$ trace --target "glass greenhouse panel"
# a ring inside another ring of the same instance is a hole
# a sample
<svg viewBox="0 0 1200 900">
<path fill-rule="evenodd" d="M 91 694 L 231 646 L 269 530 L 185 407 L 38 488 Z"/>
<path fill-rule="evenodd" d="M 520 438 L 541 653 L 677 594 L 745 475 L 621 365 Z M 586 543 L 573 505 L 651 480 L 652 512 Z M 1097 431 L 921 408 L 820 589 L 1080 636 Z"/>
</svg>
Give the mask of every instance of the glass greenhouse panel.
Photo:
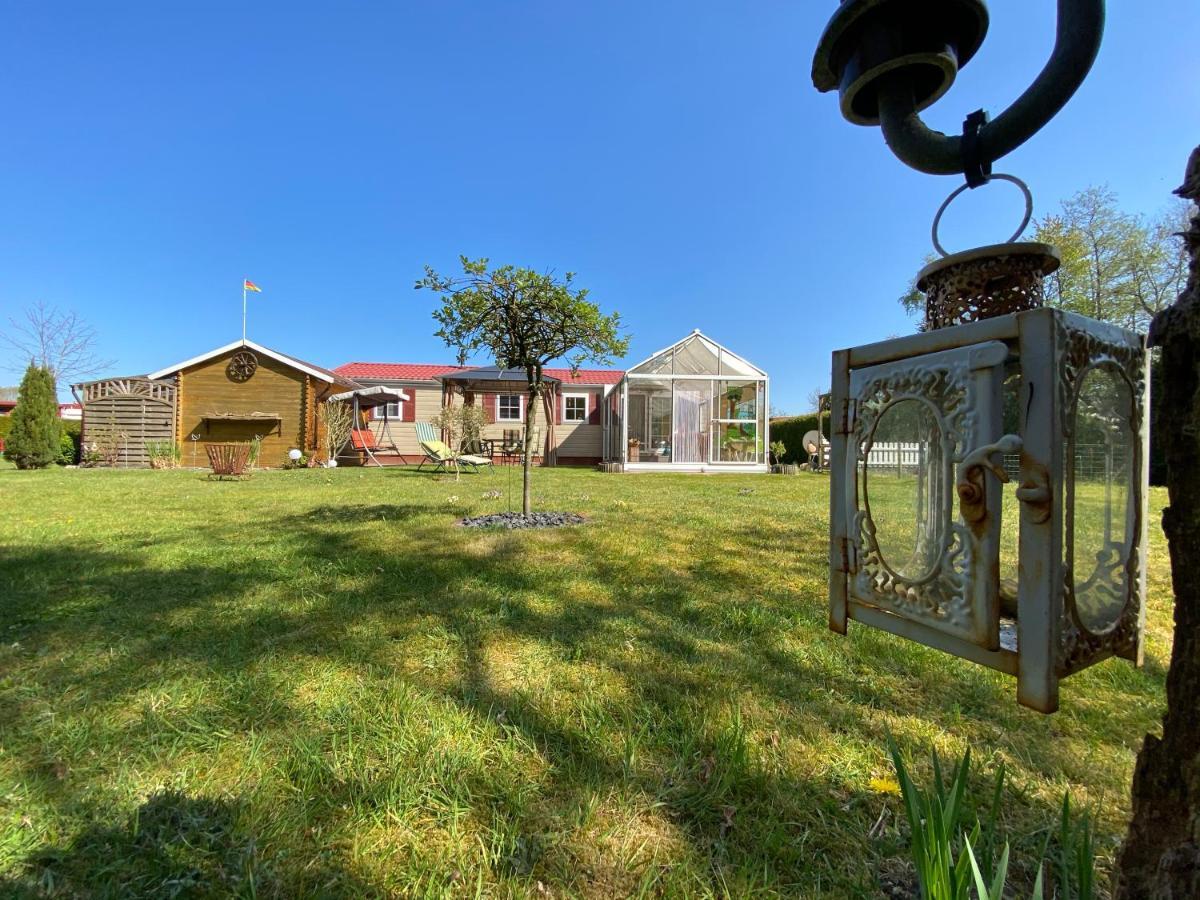
<svg viewBox="0 0 1200 900">
<path fill-rule="evenodd" d="M 670 381 L 636 381 L 631 383 L 629 390 L 628 435 L 627 456 L 628 462 L 649 463 L 671 462 L 672 420 L 672 390 Z"/>
<path fill-rule="evenodd" d="M 760 455 L 756 423 L 752 422 L 734 424 L 719 422 L 714 425 L 714 441 L 717 451 L 714 461 L 732 463 L 756 463 Z"/>
<path fill-rule="evenodd" d="M 673 373 L 677 375 L 717 375 L 719 367 L 719 348 L 699 335 L 695 335 L 676 346 Z"/>
<path fill-rule="evenodd" d="M 670 348 L 630 370 L 631 374 L 668 375 L 672 373 L 675 348 Z"/>
<path fill-rule="evenodd" d="M 720 354 L 720 360 L 717 374 L 748 377 L 760 377 L 761 373 L 752 366 L 728 351 L 722 350 Z"/>
<path fill-rule="evenodd" d="M 757 421 L 759 417 L 761 383 L 757 381 L 718 381 L 714 383 L 714 398 L 715 418 L 721 421 L 734 421 L 739 422 L 747 420 Z"/>
</svg>

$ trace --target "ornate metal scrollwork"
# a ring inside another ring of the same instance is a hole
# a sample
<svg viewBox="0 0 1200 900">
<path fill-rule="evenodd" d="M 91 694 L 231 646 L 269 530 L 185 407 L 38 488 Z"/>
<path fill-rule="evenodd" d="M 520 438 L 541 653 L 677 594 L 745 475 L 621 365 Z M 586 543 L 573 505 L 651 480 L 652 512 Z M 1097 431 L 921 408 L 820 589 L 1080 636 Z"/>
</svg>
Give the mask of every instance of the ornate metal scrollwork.
<svg viewBox="0 0 1200 900">
<path fill-rule="evenodd" d="M 1066 512 L 1063 572 L 1064 602 L 1061 606 L 1056 670 L 1061 677 L 1084 668 L 1101 655 L 1110 654 L 1129 657 L 1136 652 L 1141 618 L 1141 600 L 1138 588 L 1143 561 L 1137 541 L 1106 542 L 1087 582 L 1088 589 L 1125 605 L 1113 626 L 1099 634 L 1087 629 L 1077 609 L 1075 542 L 1075 472 L 1076 420 L 1082 384 L 1087 373 L 1103 367 L 1125 380 L 1131 398 L 1128 424 L 1132 435 L 1133 472 L 1141 471 L 1142 435 L 1146 390 L 1143 348 L 1129 343 L 1108 341 L 1093 333 L 1066 328 L 1059 330 L 1060 359 L 1059 404 L 1066 459 L 1064 508 Z M 1141 533 L 1141 482 L 1135 479 L 1129 499 L 1135 518 L 1131 534 Z"/>
<path fill-rule="evenodd" d="M 919 400 L 930 410 L 937 424 L 938 438 L 944 451 L 937 470 L 929 480 L 939 480 L 940 509 L 934 512 L 935 525 L 917 535 L 917 541 L 932 562 L 927 571 L 914 576 L 896 571 L 882 555 L 868 495 L 851 524 L 852 539 L 857 546 L 858 563 L 852 575 L 856 593 L 899 615 L 969 639 L 974 632 L 969 576 L 972 563 L 970 532 L 951 515 L 953 465 L 960 462 L 976 424 L 969 369 L 964 361 L 912 366 L 873 380 L 859 393 L 852 435 L 856 467 L 862 468 L 871 451 L 876 424 L 887 410 L 903 400 Z"/>
</svg>

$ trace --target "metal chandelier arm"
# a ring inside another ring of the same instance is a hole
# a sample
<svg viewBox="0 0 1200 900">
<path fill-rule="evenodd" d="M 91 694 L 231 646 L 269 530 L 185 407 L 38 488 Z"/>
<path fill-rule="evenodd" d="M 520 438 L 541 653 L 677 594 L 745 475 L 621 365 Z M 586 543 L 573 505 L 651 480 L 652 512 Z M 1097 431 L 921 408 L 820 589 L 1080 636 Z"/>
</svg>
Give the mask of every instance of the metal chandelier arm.
<svg viewBox="0 0 1200 900">
<path fill-rule="evenodd" d="M 989 165 L 1017 148 L 1050 121 L 1072 97 L 1087 75 L 1098 53 L 1104 29 L 1105 0 L 1058 0 L 1056 40 L 1050 59 L 1029 88 L 1004 112 L 981 127 L 977 139 L 978 160 Z M 878 106 L 880 123 L 887 145 L 901 161 L 913 168 L 929 174 L 956 174 L 964 171 L 963 138 L 930 129 L 921 119 L 916 105 L 912 77 L 902 68 L 878 81 Z"/>
</svg>

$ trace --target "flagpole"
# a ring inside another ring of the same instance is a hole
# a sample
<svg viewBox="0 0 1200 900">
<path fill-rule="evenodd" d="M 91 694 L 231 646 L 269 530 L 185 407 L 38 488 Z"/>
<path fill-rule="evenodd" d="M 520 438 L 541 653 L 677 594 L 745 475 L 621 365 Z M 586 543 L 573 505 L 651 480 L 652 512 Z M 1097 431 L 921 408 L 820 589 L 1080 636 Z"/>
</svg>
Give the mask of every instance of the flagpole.
<svg viewBox="0 0 1200 900">
<path fill-rule="evenodd" d="M 247 299 L 246 280 L 244 277 L 243 282 L 243 331 L 242 344 L 245 345 L 246 341 L 246 325 Z"/>
</svg>

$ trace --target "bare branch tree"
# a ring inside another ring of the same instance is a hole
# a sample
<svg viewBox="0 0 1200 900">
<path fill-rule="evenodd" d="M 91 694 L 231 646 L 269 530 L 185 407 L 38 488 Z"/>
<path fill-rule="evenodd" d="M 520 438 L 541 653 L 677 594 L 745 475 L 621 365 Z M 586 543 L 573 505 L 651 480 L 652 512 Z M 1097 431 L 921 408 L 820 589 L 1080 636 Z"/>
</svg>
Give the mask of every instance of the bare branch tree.
<svg viewBox="0 0 1200 900">
<path fill-rule="evenodd" d="M 15 351 L 16 357 L 9 368 L 23 370 L 31 361 L 50 370 L 57 383 L 62 384 L 79 377 L 98 373 L 113 364 L 112 360 L 101 358 L 95 352 L 96 330 L 72 311 L 63 311 L 39 301 L 25 310 L 23 316 L 9 319 L 10 329 L 0 333 L 0 339 Z"/>
<path fill-rule="evenodd" d="M 818 411 L 820 408 L 821 397 L 828 392 L 828 388 L 820 385 L 818 385 L 811 390 L 807 396 L 807 401 L 809 409 L 814 412 Z"/>
<path fill-rule="evenodd" d="M 337 454 L 349 439 L 352 430 L 356 424 L 353 410 L 348 402 L 331 401 L 320 405 L 317 410 L 320 432 L 323 437 L 327 456 L 327 464 L 336 460 Z"/>
</svg>

